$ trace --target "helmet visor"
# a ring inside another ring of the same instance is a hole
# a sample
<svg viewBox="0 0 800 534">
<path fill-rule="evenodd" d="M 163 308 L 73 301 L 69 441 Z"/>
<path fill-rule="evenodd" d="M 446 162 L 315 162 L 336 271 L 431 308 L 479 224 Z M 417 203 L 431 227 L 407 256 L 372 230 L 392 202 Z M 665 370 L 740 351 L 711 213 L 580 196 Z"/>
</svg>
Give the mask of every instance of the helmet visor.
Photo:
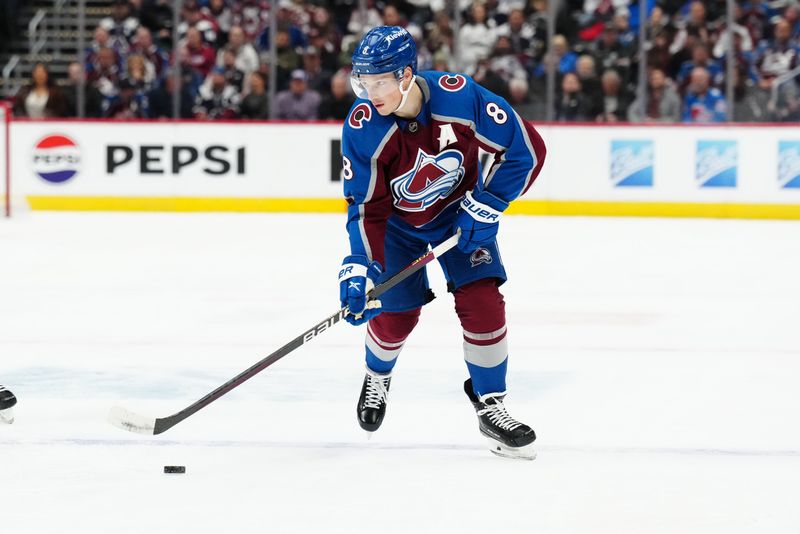
<svg viewBox="0 0 800 534">
<path fill-rule="evenodd" d="M 356 96 L 363 99 L 381 98 L 386 96 L 396 90 L 400 91 L 400 79 L 395 75 L 391 73 L 383 73 L 385 74 L 362 75 L 352 74 L 350 78 L 351 85 Z"/>
</svg>

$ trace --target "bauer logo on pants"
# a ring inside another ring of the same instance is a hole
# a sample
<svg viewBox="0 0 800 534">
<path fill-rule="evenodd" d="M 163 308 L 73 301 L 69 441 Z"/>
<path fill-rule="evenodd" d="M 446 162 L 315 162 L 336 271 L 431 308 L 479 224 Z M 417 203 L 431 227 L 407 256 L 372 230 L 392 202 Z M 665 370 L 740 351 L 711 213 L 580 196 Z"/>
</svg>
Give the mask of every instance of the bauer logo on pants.
<svg viewBox="0 0 800 534">
<path fill-rule="evenodd" d="M 32 156 L 32 169 L 41 179 L 54 184 L 58 184 L 68 181 L 78 173 L 81 161 L 80 148 L 72 139 L 64 135 L 47 135 L 35 144 Z"/>
<path fill-rule="evenodd" d="M 800 188 L 800 141 L 780 141 L 778 151 L 778 177 L 779 183 L 782 188 Z"/>
<path fill-rule="evenodd" d="M 615 187 L 653 187 L 654 162 L 654 151 L 653 142 L 649 140 L 612 140 L 611 145 L 610 173 L 612 182 Z"/>
<path fill-rule="evenodd" d="M 736 187 L 737 181 L 738 147 L 736 140 L 724 141 L 698 141 L 696 146 L 695 179 L 697 184 L 701 187 Z"/>
</svg>

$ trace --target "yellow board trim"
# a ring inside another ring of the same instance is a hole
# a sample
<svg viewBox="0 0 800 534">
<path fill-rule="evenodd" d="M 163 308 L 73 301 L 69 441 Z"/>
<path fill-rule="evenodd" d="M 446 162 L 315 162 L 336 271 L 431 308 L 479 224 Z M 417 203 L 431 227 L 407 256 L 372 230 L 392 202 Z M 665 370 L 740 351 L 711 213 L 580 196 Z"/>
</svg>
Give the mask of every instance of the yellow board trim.
<svg viewBox="0 0 800 534">
<path fill-rule="evenodd" d="M 346 202 L 342 199 L 320 198 L 260 198 L 188 197 L 94 197 L 50 196 L 27 196 L 30 208 L 34 210 L 95 211 L 156 211 L 179 212 L 289 212 L 312 213 L 341 213 L 346 211 Z"/>
<path fill-rule="evenodd" d="M 28 203 L 33 210 L 96 211 L 166 211 L 189 212 L 283 212 L 306 213 L 341 213 L 346 211 L 345 200 L 328 198 L 218 198 L 196 197 L 109 197 L 27 196 Z M 652 217 L 689 217 L 767 219 L 800 219 L 800 204 L 687 203 L 677 202 L 634 202 L 535 200 L 518 200 L 513 202 L 506 213 L 516 215 L 617 216 Z"/>
</svg>

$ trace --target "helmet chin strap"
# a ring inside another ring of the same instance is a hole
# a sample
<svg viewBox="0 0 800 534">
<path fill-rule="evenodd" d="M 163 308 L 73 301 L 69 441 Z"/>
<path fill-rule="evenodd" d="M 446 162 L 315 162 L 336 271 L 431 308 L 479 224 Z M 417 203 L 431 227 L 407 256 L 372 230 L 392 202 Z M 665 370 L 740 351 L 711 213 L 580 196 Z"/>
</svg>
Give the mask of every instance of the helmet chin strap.
<svg viewBox="0 0 800 534">
<path fill-rule="evenodd" d="M 412 75 L 408 88 L 404 91 L 402 87 L 402 81 L 400 85 L 400 90 L 402 97 L 400 102 L 396 109 L 391 113 L 395 113 L 402 109 L 406 103 L 411 90 L 415 82 L 416 75 Z"/>
</svg>

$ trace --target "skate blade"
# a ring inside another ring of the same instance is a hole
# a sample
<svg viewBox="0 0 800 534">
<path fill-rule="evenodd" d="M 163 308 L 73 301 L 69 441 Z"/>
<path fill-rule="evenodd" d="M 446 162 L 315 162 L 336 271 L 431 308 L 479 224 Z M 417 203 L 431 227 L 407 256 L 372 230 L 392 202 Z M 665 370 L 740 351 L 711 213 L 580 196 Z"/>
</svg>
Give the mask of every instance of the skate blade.
<svg viewBox="0 0 800 534">
<path fill-rule="evenodd" d="M 487 438 L 490 452 L 498 456 L 506 458 L 525 460 L 534 460 L 537 455 L 532 443 L 522 447 L 510 447 L 502 443 L 491 438 Z"/>
<path fill-rule="evenodd" d="M 13 408 L 9 408 L 5 410 L 0 410 L 0 423 L 11 424 L 14 422 L 14 417 Z"/>
<path fill-rule="evenodd" d="M 372 439 L 374 432 L 366 431 L 365 430 L 366 438 L 369 442 Z"/>
</svg>

